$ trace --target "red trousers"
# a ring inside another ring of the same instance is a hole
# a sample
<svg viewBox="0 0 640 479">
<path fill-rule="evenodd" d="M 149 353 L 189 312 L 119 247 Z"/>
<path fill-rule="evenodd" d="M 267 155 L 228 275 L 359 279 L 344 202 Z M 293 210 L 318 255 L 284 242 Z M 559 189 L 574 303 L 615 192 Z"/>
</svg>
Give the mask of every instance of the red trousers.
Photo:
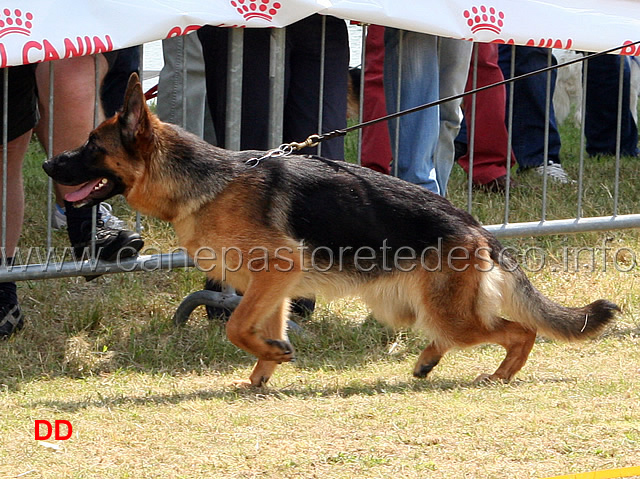
<svg viewBox="0 0 640 479">
<path fill-rule="evenodd" d="M 383 79 L 384 51 L 384 26 L 370 25 L 367 31 L 364 75 L 363 120 L 367 121 L 387 115 Z M 362 134 L 362 165 L 382 173 L 389 174 L 392 156 L 387 122 L 382 122 L 364 128 Z"/>
<path fill-rule="evenodd" d="M 485 90 L 476 94 L 475 117 L 472 113 L 472 96 L 465 96 L 463 103 L 467 132 L 468 152 L 457 161 L 468 174 L 470 158 L 472 125 L 475 121 L 473 169 L 472 182 L 476 184 L 486 184 L 506 174 L 507 168 L 507 150 L 508 134 L 505 122 L 506 94 L 506 89 L 504 85 Z M 498 44 L 477 43 L 478 54 L 477 71 L 477 88 L 504 80 L 502 72 L 498 65 Z M 473 54 L 465 92 L 472 90 L 473 86 L 474 55 Z M 515 165 L 515 158 L 512 152 L 511 157 L 511 166 Z"/>
</svg>

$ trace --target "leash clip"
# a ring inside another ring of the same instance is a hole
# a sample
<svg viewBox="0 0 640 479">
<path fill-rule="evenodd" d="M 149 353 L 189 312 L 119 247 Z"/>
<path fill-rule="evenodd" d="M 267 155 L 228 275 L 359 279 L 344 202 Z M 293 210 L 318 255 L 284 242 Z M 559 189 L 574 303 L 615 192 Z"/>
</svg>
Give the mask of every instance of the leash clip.
<svg viewBox="0 0 640 479">
<path fill-rule="evenodd" d="M 289 145 L 296 150 L 296 151 L 306 147 L 314 147 L 318 145 L 322 138 L 318 134 L 313 134 L 308 137 L 305 141 L 301 143 L 295 142 L 290 143 Z"/>
</svg>

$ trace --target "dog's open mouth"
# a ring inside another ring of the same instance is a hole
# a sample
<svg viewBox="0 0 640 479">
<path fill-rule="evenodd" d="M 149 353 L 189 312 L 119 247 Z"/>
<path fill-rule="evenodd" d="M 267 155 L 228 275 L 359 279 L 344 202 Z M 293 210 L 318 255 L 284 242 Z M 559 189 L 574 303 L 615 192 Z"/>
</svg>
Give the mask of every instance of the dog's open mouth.
<svg viewBox="0 0 640 479">
<path fill-rule="evenodd" d="M 99 200 L 108 196 L 114 188 L 114 183 L 105 177 L 98 179 L 89 181 L 79 186 L 78 189 L 65 195 L 65 200 L 71 203 L 76 207 L 80 207 L 90 203 L 94 200 Z"/>
</svg>

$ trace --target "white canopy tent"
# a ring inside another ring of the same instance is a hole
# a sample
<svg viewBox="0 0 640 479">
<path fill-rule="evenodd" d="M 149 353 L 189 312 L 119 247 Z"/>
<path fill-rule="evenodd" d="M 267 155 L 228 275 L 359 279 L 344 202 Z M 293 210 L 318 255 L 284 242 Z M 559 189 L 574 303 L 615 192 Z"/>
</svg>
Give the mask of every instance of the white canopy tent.
<svg viewBox="0 0 640 479">
<path fill-rule="evenodd" d="M 321 0 L 96 0 L 87 3 L 74 0 L 6 0 L 0 12 L 0 67 L 38 62 L 123 48 L 186 33 L 206 24 L 230 27 L 282 27 L 315 13 L 330 15 L 361 22 L 379 24 L 473 41 L 524 44 L 591 51 L 600 51 L 640 40 L 640 2 L 633 0 Z M 624 48 L 623 54 L 640 54 L 640 46 Z"/>
</svg>

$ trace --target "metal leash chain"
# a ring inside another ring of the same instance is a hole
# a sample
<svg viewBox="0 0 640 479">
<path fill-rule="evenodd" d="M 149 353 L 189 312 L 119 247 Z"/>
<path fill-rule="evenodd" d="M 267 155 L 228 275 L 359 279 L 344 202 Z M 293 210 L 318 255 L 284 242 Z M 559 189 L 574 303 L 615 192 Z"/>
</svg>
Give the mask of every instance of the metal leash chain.
<svg viewBox="0 0 640 479">
<path fill-rule="evenodd" d="M 250 168 L 256 167 L 262 160 L 266 159 L 282 157 L 291 155 L 294 152 L 306 147 L 311 147 L 315 146 L 324 139 L 324 135 L 312 134 L 305 141 L 300 143 L 298 142 L 285 143 L 276 148 L 269 150 L 262 156 L 258 158 L 251 158 L 245 161 L 245 164 Z"/>
<path fill-rule="evenodd" d="M 466 92 L 441 99 L 436 101 L 421 105 L 361 123 L 342 129 L 335 130 L 322 134 L 316 134 L 310 135 L 303 143 L 293 142 L 280 145 L 279 147 L 268 151 L 265 155 L 259 158 L 251 158 L 245 162 L 251 168 L 255 167 L 264 159 L 287 156 L 305 147 L 312 147 L 323 141 L 345 136 L 350 132 L 356 130 L 381 122 L 397 118 L 401 116 L 439 105 L 446 102 L 458 99 L 498 86 L 514 82 L 531 76 L 550 71 L 576 63 L 581 62 L 639 44 L 640 40 L 634 42 L 606 50 L 594 53 L 563 63 L 551 66 L 507 79 Z"/>
</svg>

